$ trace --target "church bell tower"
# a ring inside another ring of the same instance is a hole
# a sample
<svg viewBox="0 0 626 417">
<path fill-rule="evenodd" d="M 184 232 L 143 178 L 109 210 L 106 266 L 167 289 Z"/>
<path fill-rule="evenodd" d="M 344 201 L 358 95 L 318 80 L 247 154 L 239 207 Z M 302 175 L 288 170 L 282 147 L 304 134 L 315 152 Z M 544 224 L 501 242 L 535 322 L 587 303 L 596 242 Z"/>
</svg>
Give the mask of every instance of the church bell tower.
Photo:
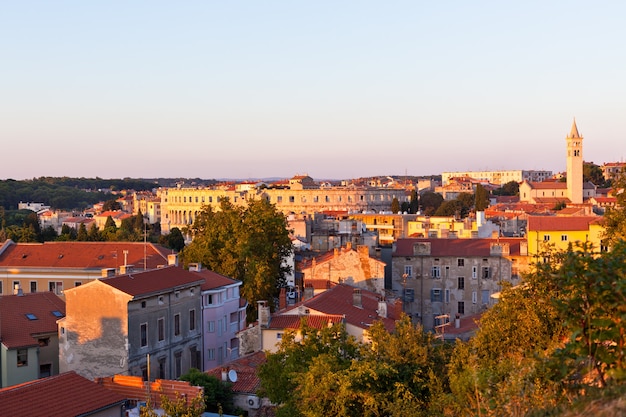
<svg viewBox="0 0 626 417">
<path fill-rule="evenodd" d="M 566 138 L 567 146 L 567 167 L 566 171 L 567 185 L 567 196 L 572 204 L 583 204 L 583 165 L 582 144 L 583 138 L 578 131 L 575 119 L 574 120 L 569 134 Z"/>
</svg>

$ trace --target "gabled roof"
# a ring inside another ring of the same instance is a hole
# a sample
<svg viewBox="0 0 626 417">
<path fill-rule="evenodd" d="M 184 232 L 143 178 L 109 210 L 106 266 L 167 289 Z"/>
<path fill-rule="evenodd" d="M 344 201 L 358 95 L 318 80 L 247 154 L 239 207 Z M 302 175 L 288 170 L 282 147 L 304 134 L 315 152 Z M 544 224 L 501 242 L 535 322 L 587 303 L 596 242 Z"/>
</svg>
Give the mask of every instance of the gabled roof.
<svg viewBox="0 0 626 417">
<path fill-rule="evenodd" d="M 127 265 L 134 265 L 138 268 L 144 266 L 144 250 L 146 255 L 145 260 L 148 269 L 168 264 L 167 257 L 172 251 L 160 245 L 138 242 L 56 242 L 34 243 L 19 243 L 9 242 L 4 251 L 0 255 L 0 268 L 45 268 L 97 270 L 107 268 L 116 268 L 124 264 L 125 256 Z"/>
<path fill-rule="evenodd" d="M 102 282 L 127 294 L 137 297 L 145 296 L 189 287 L 202 284 L 205 280 L 197 274 L 176 266 L 170 266 L 162 268 L 126 274 L 100 280 Z"/>
<path fill-rule="evenodd" d="M 62 374 L 6 388 L 0 390 L 0 402 L 3 415 L 14 417 L 31 417 L 35 415 L 44 415 L 48 417 L 63 417 L 88 415 L 96 411 L 123 404 L 126 399 L 122 396 L 111 391 L 73 372 L 68 372 Z"/>
<path fill-rule="evenodd" d="M 0 338 L 3 345 L 10 349 L 14 349 L 39 345 L 37 335 L 42 335 L 52 333 L 56 334 L 58 330 L 56 321 L 65 315 L 65 302 L 52 292 L 42 292 L 40 293 L 28 293 L 21 295 L 8 295 L 0 297 Z"/>
<path fill-rule="evenodd" d="M 229 370 L 234 370 L 237 374 L 237 381 L 233 383 L 231 388 L 234 393 L 239 394 L 255 394 L 260 386 L 260 380 L 256 373 L 259 366 L 266 362 L 266 357 L 265 352 L 257 352 L 250 355 L 242 357 L 228 364 L 227 366 Z M 207 374 L 212 375 L 221 380 L 222 376 L 222 370 L 225 366 L 219 366 L 207 371 Z"/>
<path fill-rule="evenodd" d="M 527 230 L 530 231 L 584 231 L 589 229 L 589 225 L 593 223 L 598 222 L 602 219 L 600 216 L 574 216 L 570 217 L 550 216 L 529 216 Z"/>
<path fill-rule="evenodd" d="M 268 329 L 289 329 L 296 330 L 300 328 L 301 320 L 305 320 L 307 326 L 312 328 L 321 329 L 328 326 L 330 322 L 331 325 L 343 322 L 343 315 L 306 315 L 302 316 L 293 314 L 288 314 L 286 315 L 273 315 L 269 324 Z"/>
<path fill-rule="evenodd" d="M 486 258 L 490 256 L 492 244 L 505 243 L 509 244 L 509 252 L 510 256 L 520 256 L 520 245 L 527 240 L 523 238 L 492 238 L 470 239 L 435 239 L 415 238 L 397 239 L 395 251 L 392 253 L 392 257 L 410 257 L 415 256 L 413 246 L 417 242 L 429 242 L 431 248 L 430 257 L 479 257 Z"/>
<path fill-rule="evenodd" d="M 231 285 L 241 283 L 241 281 L 236 280 L 207 269 L 202 269 L 197 272 L 192 272 L 195 274 L 205 280 L 200 289 L 204 291 L 215 289 L 222 287 Z"/>
<path fill-rule="evenodd" d="M 561 189 L 566 190 L 567 188 L 567 183 L 563 182 L 551 181 L 545 181 L 541 182 L 528 182 L 529 186 L 533 189 Z"/>
<path fill-rule="evenodd" d="M 375 321 L 382 321 L 387 329 L 392 332 L 395 327 L 395 321 L 390 318 L 386 318 L 379 316 L 377 311 L 379 307 L 378 303 L 381 297 L 379 294 L 345 284 L 338 284 L 308 300 L 304 301 L 285 311 L 279 315 L 297 314 L 300 306 L 314 310 L 326 315 L 326 324 L 328 321 L 328 316 L 342 316 L 345 323 L 364 329 L 368 329 Z M 361 307 L 354 306 L 353 295 L 355 289 L 361 291 Z M 388 305 L 388 311 L 390 312 L 392 307 Z M 272 316 L 272 321 L 277 316 Z"/>
</svg>

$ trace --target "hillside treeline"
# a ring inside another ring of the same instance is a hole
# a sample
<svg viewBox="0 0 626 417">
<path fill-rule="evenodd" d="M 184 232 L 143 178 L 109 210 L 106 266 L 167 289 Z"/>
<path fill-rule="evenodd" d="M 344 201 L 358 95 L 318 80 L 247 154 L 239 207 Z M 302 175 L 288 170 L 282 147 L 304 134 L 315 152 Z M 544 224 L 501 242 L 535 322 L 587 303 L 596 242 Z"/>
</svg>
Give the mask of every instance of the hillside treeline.
<svg viewBox="0 0 626 417">
<path fill-rule="evenodd" d="M 151 190 L 157 186 L 154 182 L 136 179 L 112 179 L 90 178 L 48 177 L 41 177 L 30 180 L 0 180 L 0 205 L 7 210 L 17 210 L 19 202 L 39 202 L 50 206 L 55 209 L 66 210 L 84 209 L 96 203 L 110 199 L 112 191 L 131 189 L 137 191 Z"/>
</svg>

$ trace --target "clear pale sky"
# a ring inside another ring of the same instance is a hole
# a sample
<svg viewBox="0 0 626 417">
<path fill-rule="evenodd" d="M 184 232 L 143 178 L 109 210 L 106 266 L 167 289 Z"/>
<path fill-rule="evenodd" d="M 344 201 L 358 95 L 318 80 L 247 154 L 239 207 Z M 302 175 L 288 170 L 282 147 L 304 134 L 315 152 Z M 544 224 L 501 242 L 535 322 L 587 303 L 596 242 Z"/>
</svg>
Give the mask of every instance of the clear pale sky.
<svg viewBox="0 0 626 417">
<path fill-rule="evenodd" d="M 390 175 L 425 175 L 451 171 L 511 169 L 565 170 L 565 141 L 574 117 L 584 140 L 584 159 L 598 164 L 623 160 L 626 155 L 626 2 L 618 1 L 297 1 L 208 1 L 4 1 L 0 2 L 0 179 L 23 179 L 48 176 L 119 178 L 162 177 L 236 178 L 287 177 L 306 173 L 316 179 Z"/>
</svg>

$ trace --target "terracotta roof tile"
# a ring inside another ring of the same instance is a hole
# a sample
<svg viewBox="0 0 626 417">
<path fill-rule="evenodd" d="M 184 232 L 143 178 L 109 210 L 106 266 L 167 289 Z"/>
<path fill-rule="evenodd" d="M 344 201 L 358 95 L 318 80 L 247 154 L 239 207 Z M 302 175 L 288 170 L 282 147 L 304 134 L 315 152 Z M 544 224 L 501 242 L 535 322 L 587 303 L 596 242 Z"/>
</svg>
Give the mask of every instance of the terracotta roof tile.
<svg viewBox="0 0 626 417">
<path fill-rule="evenodd" d="M 9 295 L 0 297 L 0 334 L 2 338 L 2 344 L 11 349 L 22 347 L 34 346 L 38 345 L 38 339 L 34 335 L 57 332 L 57 320 L 65 315 L 65 302 L 52 292 L 42 292 L 40 293 L 26 293 L 22 295 Z M 27 318 L 26 314 L 32 314 L 34 319 Z M 52 314 L 57 311 L 59 315 Z"/>
<path fill-rule="evenodd" d="M 306 315 L 302 316 L 293 314 L 285 314 L 283 315 L 272 315 L 268 328 L 271 329 L 291 329 L 296 330 L 300 328 L 301 320 L 305 320 L 307 326 L 318 329 L 321 329 L 328 326 L 329 323 L 334 324 L 339 323 L 343 321 L 343 315 Z"/>
<path fill-rule="evenodd" d="M 256 373 L 259 366 L 266 362 L 266 356 L 264 352 L 255 352 L 257 353 L 242 357 L 224 366 L 220 366 L 207 371 L 207 374 L 212 375 L 221 380 L 222 378 L 222 369 L 233 370 L 237 373 L 237 381 L 232 384 L 232 391 L 238 394 L 255 394 L 260 386 L 260 380 Z"/>
<path fill-rule="evenodd" d="M 3 415 L 14 417 L 31 417 L 37 415 L 44 415 L 48 417 L 62 417 L 86 415 L 105 408 L 123 404 L 126 399 L 122 396 L 111 391 L 72 372 L 62 374 L 6 388 L 0 390 L 0 401 Z"/>
<path fill-rule="evenodd" d="M 454 256 L 457 257 L 490 257 L 490 252 L 491 244 L 496 243 L 509 243 L 509 252 L 511 256 L 520 256 L 520 244 L 527 241 L 523 238 L 496 238 L 474 239 L 440 239 L 408 238 L 406 239 L 398 239 L 396 243 L 396 248 L 391 257 L 399 257 L 414 256 L 413 247 L 414 243 L 419 242 L 430 242 L 431 248 L 431 252 L 429 256 L 434 257 Z"/>
<path fill-rule="evenodd" d="M 355 306 L 353 300 L 353 294 L 356 287 L 350 286 L 346 284 L 338 284 L 325 291 L 324 291 L 310 299 L 297 304 L 280 315 L 293 314 L 299 305 L 315 310 L 328 316 L 343 316 L 346 323 L 366 330 L 373 322 L 381 320 L 387 329 L 392 332 L 395 327 L 395 320 L 388 318 L 384 318 L 378 315 L 377 311 L 379 306 L 380 295 L 376 293 L 364 289 L 360 289 L 361 295 L 361 307 Z M 392 308 L 389 305 L 388 311 Z"/>
<path fill-rule="evenodd" d="M 201 271 L 193 273 L 199 276 L 205 280 L 201 287 L 202 290 L 209 290 L 235 284 L 241 281 L 236 280 L 207 269 L 201 269 Z"/>
<path fill-rule="evenodd" d="M 527 227 L 528 231 L 575 231 L 588 230 L 590 224 L 601 220 L 601 217 L 597 216 L 574 216 L 570 217 L 548 216 L 528 216 L 528 225 Z"/>
<path fill-rule="evenodd" d="M 11 242 L 0 255 L 0 267 L 25 268 L 68 268 L 93 269 L 116 268 L 124 264 L 124 251 L 127 251 L 126 258 L 126 264 L 142 268 L 144 264 L 144 250 L 146 254 L 145 260 L 148 270 L 168 263 L 167 256 L 172 251 L 162 246 L 153 244 L 146 244 L 139 242 L 56 242 L 34 243 L 15 243 Z"/>
<path fill-rule="evenodd" d="M 102 282 L 135 297 L 162 292 L 172 289 L 189 287 L 195 285 L 200 285 L 205 281 L 197 274 L 176 266 L 169 266 L 163 268 L 126 274 L 100 280 Z M 71 289 L 65 291 L 71 291 Z"/>
</svg>

